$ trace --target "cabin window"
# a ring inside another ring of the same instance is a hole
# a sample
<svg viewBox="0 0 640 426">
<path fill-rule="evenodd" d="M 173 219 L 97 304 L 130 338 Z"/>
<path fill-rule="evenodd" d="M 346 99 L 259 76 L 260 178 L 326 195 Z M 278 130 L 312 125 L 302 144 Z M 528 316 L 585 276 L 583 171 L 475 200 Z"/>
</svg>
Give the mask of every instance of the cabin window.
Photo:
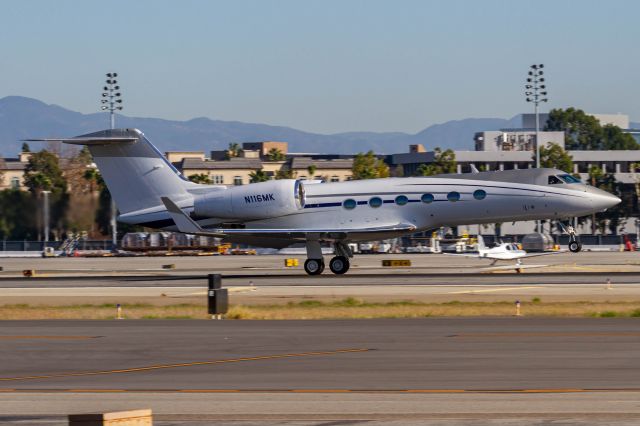
<svg viewBox="0 0 640 426">
<path fill-rule="evenodd" d="M 576 183 L 581 183 L 580 179 L 568 174 L 564 174 L 566 175 L 559 175 L 559 178 L 563 180 L 565 182 L 569 184 Z"/>
<path fill-rule="evenodd" d="M 486 198 L 486 191 L 479 189 L 475 191 L 474 190 L 473 197 L 477 200 L 482 200 Z"/>
<path fill-rule="evenodd" d="M 395 203 L 398 205 L 405 205 L 408 203 L 408 199 L 407 196 L 403 195 L 400 195 L 395 198 Z"/>
<path fill-rule="evenodd" d="M 460 193 L 455 191 L 453 191 L 447 194 L 447 199 L 451 202 L 456 202 L 460 200 Z"/>
<path fill-rule="evenodd" d="M 348 199 L 343 202 L 343 207 L 346 209 L 350 210 L 355 208 L 357 204 L 358 203 L 354 200 L 352 199 Z"/>
<path fill-rule="evenodd" d="M 431 194 L 423 194 L 421 197 L 421 201 L 424 203 L 430 203 L 434 201 L 434 196 Z"/>
<path fill-rule="evenodd" d="M 370 199 L 369 202 L 370 207 L 375 208 L 376 208 L 380 207 L 383 203 L 382 199 L 379 197 L 374 197 Z"/>
<path fill-rule="evenodd" d="M 557 177 L 553 175 L 552 175 L 548 177 L 548 184 L 550 185 L 561 184 L 564 182 Z"/>
</svg>

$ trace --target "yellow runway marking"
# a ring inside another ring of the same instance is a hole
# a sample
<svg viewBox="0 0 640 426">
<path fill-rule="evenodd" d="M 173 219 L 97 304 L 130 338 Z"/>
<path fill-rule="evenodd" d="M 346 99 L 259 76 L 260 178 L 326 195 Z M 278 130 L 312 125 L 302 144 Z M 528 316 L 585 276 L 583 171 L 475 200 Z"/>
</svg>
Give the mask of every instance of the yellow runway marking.
<svg viewBox="0 0 640 426">
<path fill-rule="evenodd" d="M 304 357 L 333 355 L 345 353 L 354 353 L 371 351 L 370 349 L 362 348 L 354 349 L 341 349 L 330 351 L 309 352 L 288 354 L 259 356 L 227 359 L 208 361 L 202 361 L 186 363 L 169 364 L 165 364 L 131 368 L 110 370 L 61 373 L 42 375 L 0 378 L 0 382 L 56 378 L 67 377 L 92 376 L 138 372 L 147 371 L 195 366 L 220 364 L 240 362 Z"/>
<path fill-rule="evenodd" d="M 446 294 L 470 294 L 477 293 L 492 292 L 507 291 L 518 290 L 529 289 L 542 288 L 545 286 L 522 286 L 520 287 L 497 288 L 488 289 L 474 290 L 468 290 L 449 292 Z"/>
<path fill-rule="evenodd" d="M 640 337 L 640 332 L 506 332 L 504 333 L 463 333 L 449 336 L 449 337 L 460 338 L 477 338 L 500 337 Z"/>
<path fill-rule="evenodd" d="M 0 340 L 25 340 L 38 339 L 49 340 L 47 339 L 54 340 L 78 340 L 93 339 L 101 336 L 37 336 L 21 335 L 23 336 L 17 335 L 19 336 L 0 336 Z"/>
</svg>

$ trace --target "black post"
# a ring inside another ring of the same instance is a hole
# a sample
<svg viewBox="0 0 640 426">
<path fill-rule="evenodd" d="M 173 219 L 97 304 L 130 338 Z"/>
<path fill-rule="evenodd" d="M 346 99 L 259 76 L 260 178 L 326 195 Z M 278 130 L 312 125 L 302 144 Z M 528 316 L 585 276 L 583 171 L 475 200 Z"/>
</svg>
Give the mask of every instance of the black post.
<svg viewBox="0 0 640 426">
<path fill-rule="evenodd" d="M 212 315 L 220 315 L 228 313 L 228 290 L 223 288 L 222 287 L 221 274 L 208 274 L 208 313 Z"/>
</svg>

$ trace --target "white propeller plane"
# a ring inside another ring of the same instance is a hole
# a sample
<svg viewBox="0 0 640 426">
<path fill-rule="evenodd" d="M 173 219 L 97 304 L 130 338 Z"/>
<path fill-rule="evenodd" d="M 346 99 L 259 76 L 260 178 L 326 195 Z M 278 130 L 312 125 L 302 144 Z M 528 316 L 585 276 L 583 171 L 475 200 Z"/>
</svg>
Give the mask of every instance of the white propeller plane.
<svg viewBox="0 0 640 426">
<path fill-rule="evenodd" d="M 582 183 L 564 172 L 554 169 L 533 169 L 422 177 L 393 178 L 314 184 L 292 179 L 275 180 L 241 186 L 199 185 L 186 180 L 137 129 L 116 129 L 101 131 L 72 138 L 30 139 L 40 141 L 59 141 L 70 144 L 87 145 L 118 207 L 118 221 L 164 230 L 220 237 L 227 241 L 266 247 L 281 248 L 301 242 L 306 244 L 307 258 L 303 269 L 310 275 L 322 274 L 325 266 L 320 243 L 327 242 L 334 246 L 336 256 L 330 260 L 329 267 L 334 274 L 344 274 L 349 268 L 349 260 L 353 255 L 347 243 L 381 240 L 446 226 L 546 219 L 558 220 L 587 215 L 612 207 L 621 201 L 618 197 Z M 575 233 L 571 233 L 570 251 L 579 251 L 580 247 L 575 238 Z"/>
<path fill-rule="evenodd" d="M 506 243 L 502 242 L 494 247 L 488 248 L 485 244 L 482 236 L 478 234 L 477 241 L 478 254 L 462 254 L 458 253 L 454 254 L 447 254 L 454 256 L 461 256 L 492 260 L 491 266 L 495 265 L 498 261 L 508 261 L 515 260 L 516 262 L 514 266 L 517 270 L 523 268 L 522 259 L 531 257 L 535 257 L 562 253 L 565 251 L 557 251 L 534 253 L 529 253 L 524 250 L 520 249 L 518 245 L 514 243 Z M 534 265 L 537 266 L 546 266 L 544 265 Z"/>
</svg>

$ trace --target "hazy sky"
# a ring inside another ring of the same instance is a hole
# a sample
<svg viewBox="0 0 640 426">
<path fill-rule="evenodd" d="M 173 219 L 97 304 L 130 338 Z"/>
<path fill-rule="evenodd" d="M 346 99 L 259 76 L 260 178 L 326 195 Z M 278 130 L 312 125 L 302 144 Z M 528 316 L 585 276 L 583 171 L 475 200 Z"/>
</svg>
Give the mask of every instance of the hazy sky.
<svg viewBox="0 0 640 426">
<path fill-rule="evenodd" d="M 85 113 L 97 111 L 104 72 L 115 70 L 121 75 L 126 115 L 182 119 L 201 117 L 291 126 L 303 130 L 325 133 L 362 130 L 416 132 L 431 124 L 469 117 L 510 117 L 531 107 L 524 102 L 523 85 L 528 66 L 536 61 L 545 63 L 551 100 L 547 107 L 576 106 L 595 113 L 628 113 L 632 120 L 640 120 L 640 90 L 636 81 L 640 75 L 640 1 L 499 1 L 477 0 L 415 1 L 332 0 L 186 1 L 51 1 L 1 0 L 0 5 L 0 98 L 9 95 L 29 96 Z"/>
</svg>

